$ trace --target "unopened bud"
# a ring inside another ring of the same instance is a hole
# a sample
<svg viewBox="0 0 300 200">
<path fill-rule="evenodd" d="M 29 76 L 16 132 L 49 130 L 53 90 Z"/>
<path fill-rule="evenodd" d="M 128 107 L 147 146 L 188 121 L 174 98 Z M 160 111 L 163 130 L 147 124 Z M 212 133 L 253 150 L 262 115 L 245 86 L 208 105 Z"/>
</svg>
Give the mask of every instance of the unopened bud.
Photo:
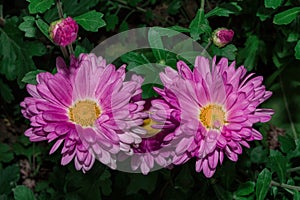
<svg viewBox="0 0 300 200">
<path fill-rule="evenodd" d="M 223 47 L 228 44 L 228 43 L 232 41 L 234 35 L 234 31 L 229 29 L 223 28 L 219 28 L 215 30 L 212 34 L 212 40 L 215 45 L 219 47 Z"/>
<path fill-rule="evenodd" d="M 72 43 L 76 40 L 78 31 L 78 25 L 75 20 L 74 20 L 70 17 L 66 17 L 68 18 L 58 20 L 51 23 L 50 27 L 49 28 L 50 36 L 54 43 L 56 44 L 64 47 Z"/>
</svg>

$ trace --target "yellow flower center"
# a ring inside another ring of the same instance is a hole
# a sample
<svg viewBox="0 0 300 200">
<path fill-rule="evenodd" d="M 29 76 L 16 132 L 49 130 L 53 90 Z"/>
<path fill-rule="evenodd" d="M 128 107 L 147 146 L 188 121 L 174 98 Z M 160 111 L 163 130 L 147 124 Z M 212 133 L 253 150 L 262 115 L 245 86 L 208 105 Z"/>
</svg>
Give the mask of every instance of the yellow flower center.
<svg viewBox="0 0 300 200">
<path fill-rule="evenodd" d="M 147 134 L 142 137 L 147 138 L 154 136 L 160 132 L 162 130 L 158 129 L 155 129 L 150 126 L 157 124 L 158 124 L 157 122 L 152 120 L 153 119 L 148 118 L 144 120 L 143 123 L 142 127 L 147 131 Z"/>
<path fill-rule="evenodd" d="M 210 104 L 201 109 L 199 118 L 202 124 L 208 129 L 219 129 L 226 123 L 225 114 L 225 113 L 220 105 Z"/>
<path fill-rule="evenodd" d="M 100 108 L 97 104 L 96 102 L 89 100 L 84 100 L 76 103 L 76 104 L 69 108 L 69 120 L 84 127 L 93 126 L 97 118 L 100 116 L 101 112 Z"/>
</svg>

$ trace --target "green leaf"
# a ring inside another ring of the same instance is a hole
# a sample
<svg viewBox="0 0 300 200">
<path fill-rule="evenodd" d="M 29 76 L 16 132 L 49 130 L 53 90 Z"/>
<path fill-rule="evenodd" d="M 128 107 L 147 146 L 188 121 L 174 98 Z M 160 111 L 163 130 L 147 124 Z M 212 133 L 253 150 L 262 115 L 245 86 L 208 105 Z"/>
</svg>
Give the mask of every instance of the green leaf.
<svg viewBox="0 0 300 200">
<path fill-rule="evenodd" d="M 204 11 L 203 9 L 199 9 L 197 12 L 197 13 L 195 17 L 191 22 L 189 26 L 190 30 L 190 34 L 193 39 L 196 40 L 200 39 L 200 35 L 202 31 L 201 26 L 201 25 L 205 23 Z"/>
<path fill-rule="evenodd" d="M 220 185 L 214 184 L 213 187 L 215 193 L 219 200 L 225 200 L 232 199 L 232 194 L 228 191 L 227 191 Z"/>
<path fill-rule="evenodd" d="M 22 41 L 22 34 L 20 30 L 13 24 L 7 23 L 3 29 L 0 28 L 0 55 L 2 58 L 0 61 L 0 73 L 6 76 L 7 80 L 13 80 L 17 79 L 18 83 L 21 88 L 24 87 L 24 83 L 21 81 L 25 74 L 30 71 L 34 70 L 36 68 L 32 58 L 34 56 L 38 56 L 43 54 L 47 51 L 44 45 L 37 41 Z"/>
<path fill-rule="evenodd" d="M 101 181 L 100 185 L 102 193 L 107 196 L 111 194 L 112 192 L 112 183 L 110 171 L 106 168 L 101 175 L 99 180 Z"/>
<path fill-rule="evenodd" d="M 37 83 L 36 77 L 37 75 L 38 74 L 42 72 L 46 72 L 43 70 L 36 70 L 34 71 L 29 72 L 23 77 L 22 82 L 23 82 L 27 84 L 32 84 L 36 85 Z"/>
<path fill-rule="evenodd" d="M 276 9 L 277 8 L 282 4 L 283 0 L 264 0 L 264 4 L 266 8 L 271 8 Z"/>
<path fill-rule="evenodd" d="M 208 18 L 214 16 L 220 16 L 229 17 L 230 14 L 235 14 L 241 11 L 243 9 L 236 3 L 238 2 L 232 2 L 228 3 L 225 3 L 215 7 L 214 9 L 205 14 L 205 17 Z"/>
<path fill-rule="evenodd" d="M 189 165 L 184 165 L 182 169 L 178 174 L 175 179 L 175 187 L 178 188 L 182 189 L 183 191 L 187 191 L 193 187 L 194 185 L 194 179 L 191 173 L 191 171 L 189 167 Z"/>
<path fill-rule="evenodd" d="M 246 68 L 250 71 L 257 66 L 258 59 L 259 57 L 263 58 L 265 56 L 266 50 L 266 46 L 264 42 L 265 41 L 260 40 L 256 35 L 250 35 L 247 39 L 245 43 L 245 48 L 241 49 L 239 52 L 238 57 L 239 63 L 243 64 Z"/>
<path fill-rule="evenodd" d="M 19 25 L 19 29 L 24 32 L 25 32 L 25 37 L 27 37 L 32 38 L 36 36 L 36 28 L 34 24 L 35 24 L 35 18 L 31 16 L 26 16 L 24 17 L 23 18 L 24 22 L 23 22 Z"/>
<path fill-rule="evenodd" d="M 300 12 L 300 7 L 296 7 L 289 9 L 281 12 L 275 15 L 273 21 L 274 24 L 281 25 L 286 25 L 290 23 L 297 17 Z"/>
<path fill-rule="evenodd" d="M 82 53 L 89 53 L 94 47 L 93 43 L 92 43 L 86 38 L 84 38 L 84 39 L 77 43 L 76 45 L 75 52 L 75 56 L 77 57 Z"/>
<path fill-rule="evenodd" d="M 251 162 L 256 163 L 262 163 L 266 162 L 267 158 L 268 150 L 264 149 L 262 146 L 258 146 L 256 147 L 251 150 L 250 156 Z"/>
<path fill-rule="evenodd" d="M 105 20 L 107 24 L 106 27 L 106 31 L 110 31 L 115 29 L 116 25 L 119 23 L 119 19 L 117 15 L 109 15 L 111 14 L 105 16 Z"/>
<path fill-rule="evenodd" d="M 256 199 L 259 200 L 264 200 L 268 192 L 272 178 L 272 174 L 269 170 L 265 168 L 258 176 L 256 184 Z"/>
<path fill-rule="evenodd" d="M 234 44 L 230 44 L 228 45 L 223 48 L 219 48 L 217 47 L 218 46 L 212 45 L 210 49 L 212 51 L 212 55 L 223 56 L 221 57 L 226 57 L 230 60 L 235 60 L 237 53 L 236 55 L 237 49 Z"/>
<path fill-rule="evenodd" d="M 272 16 L 275 11 L 272 9 L 268 9 L 264 7 L 260 7 L 257 11 L 256 14 L 257 18 L 258 16 L 260 20 L 263 21 L 264 21 L 269 18 L 272 17 Z"/>
<path fill-rule="evenodd" d="M 4 144 L 0 144 L 0 162 L 11 162 L 9 161 L 13 160 L 13 152 L 12 154 L 11 149 L 9 145 L 2 143 Z M 0 88 L 1 90 L 1 86 Z"/>
<path fill-rule="evenodd" d="M 47 10 L 53 5 L 54 5 L 54 0 L 26 0 L 30 2 L 29 7 L 28 5 L 29 11 L 32 14 L 40 13 L 44 13 Z"/>
<path fill-rule="evenodd" d="M 90 9 L 94 7 L 99 3 L 99 0 L 87 0 L 89 1 L 83 0 L 64 0 L 63 3 L 63 8 L 65 13 L 69 16 L 77 16 L 85 13 L 93 9 Z"/>
<path fill-rule="evenodd" d="M 149 44 L 152 50 L 154 56 L 158 62 L 165 62 L 166 56 L 166 51 L 165 53 L 164 48 L 160 33 L 159 34 L 159 29 L 151 28 L 150 27 L 148 34 L 148 38 Z"/>
<path fill-rule="evenodd" d="M 168 8 L 167 11 L 170 15 L 175 15 L 179 12 L 181 7 L 182 7 L 182 2 L 178 0 L 174 1 L 170 1 L 172 2 L 170 3 Z"/>
<path fill-rule="evenodd" d="M 49 25 L 41 19 L 37 19 L 35 22 L 40 31 L 50 40 L 51 40 L 49 34 Z"/>
<path fill-rule="evenodd" d="M 286 167 L 287 159 L 278 151 L 271 150 L 271 154 L 270 155 L 268 164 L 270 165 L 271 171 L 276 173 L 279 178 L 279 179 L 281 183 L 285 182 L 286 178 Z"/>
<path fill-rule="evenodd" d="M 249 195 L 254 192 L 255 184 L 255 183 L 251 181 L 247 181 L 247 182 L 240 184 L 237 190 L 238 191 L 235 191 L 234 195 L 239 196 L 245 196 Z"/>
<path fill-rule="evenodd" d="M 0 79 L 0 94 L 2 98 L 5 102 L 9 103 L 14 100 L 13 92 L 10 87 L 6 84 Z"/>
<path fill-rule="evenodd" d="M 19 168 L 17 165 L 11 165 L 5 168 L 5 169 L 0 171 L 0 194 L 8 194 L 10 193 L 13 186 L 16 185 L 16 184 L 20 177 L 19 176 L 20 173 Z"/>
<path fill-rule="evenodd" d="M 294 49 L 295 51 L 295 55 L 296 59 L 300 60 L 300 40 L 299 40 L 296 45 Z"/>
<path fill-rule="evenodd" d="M 76 17 L 74 17 L 74 20 L 86 30 L 88 31 L 97 32 L 99 28 L 105 26 L 106 24 L 104 20 L 102 19 L 103 15 L 103 14 L 94 10 L 93 10 Z"/>
<path fill-rule="evenodd" d="M 191 31 L 187 28 L 176 25 L 174 26 L 168 27 L 168 29 L 169 29 L 183 33 L 186 32 L 186 33 Z"/>
<path fill-rule="evenodd" d="M 21 185 L 17 186 L 17 187 L 13 189 L 14 197 L 15 200 L 35 200 L 35 197 L 33 193 L 30 189 L 23 185 Z"/>
<path fill-rule="evenodd" d="M 290 153 L 289 152 L 294 150 L 296 147 L 295 141 L 290 135 L 280 136 L 279 134 L 278 140 L 280 144 L 280 148 L 282 152 L 286 153 Z"/>
<path fill-rule="evenodd" d="M 149 194 L 153 192 L 155 188 L 157 183 L 158 175 L 157 173 L 151 173 L 146 176 L 142 174 L 130 174 L 130 181 L 126 191 L 127 196 L 128 195 L 137 193 L 139 190 L 143 190 L 147 192 Z"/>
</svg>

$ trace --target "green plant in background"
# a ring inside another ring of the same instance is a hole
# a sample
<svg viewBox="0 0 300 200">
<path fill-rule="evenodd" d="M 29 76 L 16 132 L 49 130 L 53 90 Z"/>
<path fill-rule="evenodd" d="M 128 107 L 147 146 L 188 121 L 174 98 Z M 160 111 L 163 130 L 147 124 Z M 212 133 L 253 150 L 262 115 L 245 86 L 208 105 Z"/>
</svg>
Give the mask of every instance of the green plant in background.
<svg viewBox="0 0 300 200">
<path fill-rule="evenodd" d="M 268 124 L 259 124 L 255 126 L 263 135 L 265 139 L 251 143 L 250 149 L 245 149 L 236 164 L 226 160 L 223 165 L 218 167 L 216 174 L 210 180 L 194 170 L 194 162 L 190 161 L 184 165 L 152 172 L 146 176 L 139 174 L 130 174 L 111 170 L 98 162 L 86 175 L 76 171 L 72 165 L 65 167 L 59 166 L 59 153 L 49 156 L 50 144 L 32 144 L 23 135 L 24 128 L 13 132 L 2 127 L 0 131 L 7 131 L 11 136 L 1 137 L 0 152 L 0 199 L 148 199 L 158 198 L 171 199 L 299 199 L 300 185 L 299 177 L 300 137 L 300 117 L 299 113 L 300 91 L 299 67 L 300 63 L 300 2 L 293 0 L 258 0 L 210 1 L 192 2 L 185 0 L 163 1 L 149 0 L 145 1 L 101 0 L 84 1 L 80 0 L 61 0 L 64 15 L 60 16 L 57 10 L 57 2 L 46 0 L 31 0 L 29 1 L 19 1 L 14 5 L 5 0 L 0 7 L 0 69 L 1 119 L 9 119 L 13 127 L 26 123 L 20 116 L 18 105 L 26 83 L 36 84 L 36 74 L 44 71 L 55 72 L 55 57 L 60 54 L 60 48 L 51 42 L 48 31 L 50 23 L 62 17 L 72 17 L 79 25 L 78 39 L 72 45 L 76 56 L 83 52 L 87 52 L 107 37 L 131 28 L 150 26 L 160 26 L 169 28 L 186 34 L 203 46 L 210 55 L 225 56 L 231 61 L 236 60 L 239 65 L 244 65 L 250 73 L 254 72 L 264 76 L 266 87 L 273 92 L 273 97 L 262 106 L 272 108 L 277 112 Z M 129 69 L 144 73 L 138 66 L 154 62 L 174 66 L 180 57 L 164 50 L 167 49 L 161 38 L 167 36 L 158 28 L 153 28 L 147 39 L 152 49 L 127 53 L 121 57 L 121 61 L 127 63 Z M 213 31 L 221 27 L 234 30 L 234 39 L 223 47 L 216 46 L 212 40 Z M 147 90 L 154 85 L 145 85 L 144 99 L 156 96 L 154 90 Z"/>
</svg>

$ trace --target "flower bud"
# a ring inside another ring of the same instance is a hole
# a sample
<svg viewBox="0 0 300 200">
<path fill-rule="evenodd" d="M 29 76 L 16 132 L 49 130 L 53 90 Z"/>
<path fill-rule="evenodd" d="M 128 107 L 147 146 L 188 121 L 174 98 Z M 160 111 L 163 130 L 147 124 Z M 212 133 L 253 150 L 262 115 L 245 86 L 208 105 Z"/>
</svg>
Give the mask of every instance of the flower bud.
<svg viewBox="0 0 300 200">
<path fill-rule="evenodd" d="M 232 41 L 234 35 L 234 31 L 230 29 L 223 28 L 219 28 L 215 30 L 212 34 L 212 40 L 215 45 L 219 47 L 223 47 L 227 44 Z"/>
<path fill-rule="evenodd" d="M 64 47 L 70 44 L 76 40 L 78 31 L 78 25 L 75 20 L 74 20 L 70 17 L 66 17 L 68 18 L 58 20 L 51 23 L 50 27 L 49 28 L 50 36 L 54 43 L 56 44 Z"/>
</svg>

